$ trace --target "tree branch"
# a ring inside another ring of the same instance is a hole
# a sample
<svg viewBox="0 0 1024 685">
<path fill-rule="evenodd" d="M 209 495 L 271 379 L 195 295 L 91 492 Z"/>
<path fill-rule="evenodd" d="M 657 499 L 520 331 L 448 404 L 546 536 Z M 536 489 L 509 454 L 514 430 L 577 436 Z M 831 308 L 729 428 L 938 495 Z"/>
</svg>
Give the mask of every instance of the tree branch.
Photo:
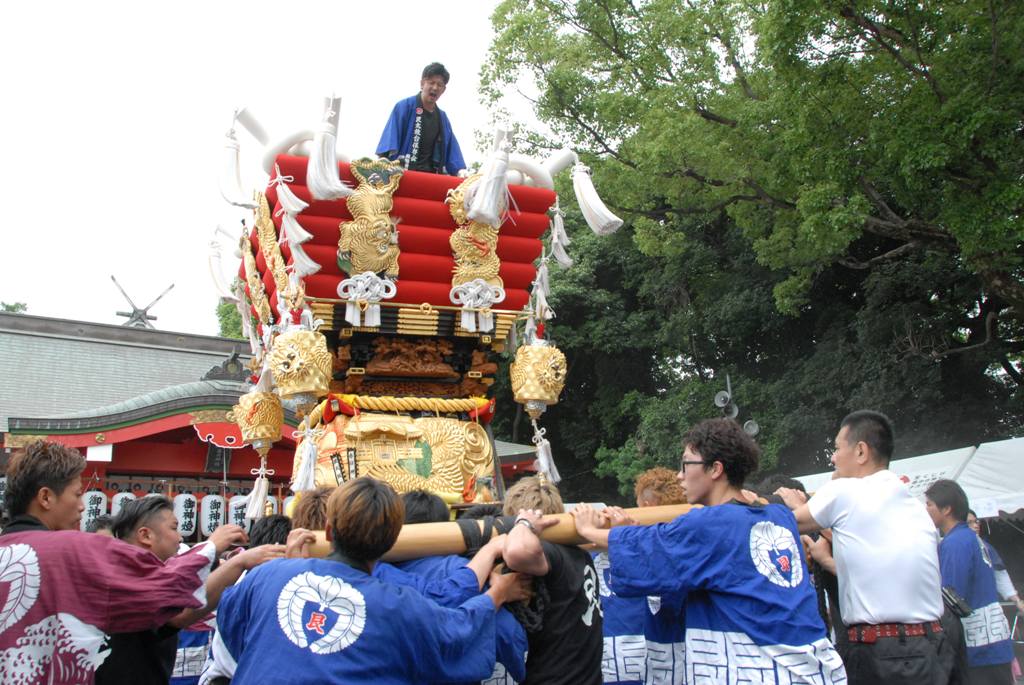
<svg viewBox="0 0 1024 685">
<path fill-rule="evenodd" d="M 733 128 L 737 127 L 738 123 L 737 121 L 717 114 L 707 109 L 699 103 L 695 102 L 693 108 L 696 113 L 704 119 L 706 120 Z"/>
<path fill-rule="evenodd" d="M 730 41 L 727 41 L 718 31 L 711 34 L 720 42 L 726 51 L 728 61 L 735 71 L 737 80 L 741 86 L 746 96 L 750 99 L 757 100 L 762 100 L 753 90 L 749 84 L 746 76 L 746 72 L 737 58 Z"/>
<path fill-rule="evenodd" d="M 915 241 L 911 241 L 899 247 L 865 261 L 861 261 L 848 257 L 838 258 L 837 263 L 847 268 L 858 270 L 866 270 L 880 263 L 893 260 L 902 257 L 907 254 L 920 249 L 921 243 Z"/>
<path fill-rule="evenodd" d="M 946 98 L 928 69 L 926 65 L 918 66 L 911 64 L 896 47 L 884 39 L 889 38 L 902 46 L 905 45 L 905 36 L 897 30 L 879 24 L 864 16 L 857 13 L 852 6 L 848 5 L 839 10 L 840 15 L 849 20 L 862 29 L 860 33 L 861 37 L 868 41 L 873 41 L 892 55 L 895 60 L 909 72 L 926 80 L 941 105 L 946 103 Z"/>
<path fill-rule="evenodd" d="M 1000 360 L 1000 364 L 1006 373 L 1018 385 L 1024 385 L 1024 379 L 1021 374 L 1010 361 L 1006 355 L 1001 355 Z"/>
</svg>

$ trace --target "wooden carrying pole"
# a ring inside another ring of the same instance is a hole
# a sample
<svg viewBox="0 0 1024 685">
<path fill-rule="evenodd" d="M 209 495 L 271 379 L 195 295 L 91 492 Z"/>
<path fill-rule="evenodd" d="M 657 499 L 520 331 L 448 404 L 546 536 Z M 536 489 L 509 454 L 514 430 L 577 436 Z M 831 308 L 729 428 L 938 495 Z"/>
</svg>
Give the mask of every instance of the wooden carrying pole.
<svg viewBox="0 0 1024 685">
<path fill-rule="evenodd" d="M 459 525 L 453 522 L 406 524 L 401 530 L 395 544 L 383 557 L 383 561 L 392 562 L 409 560 L 426 556 L 462 554 L 467 550 Z M 626 513 L 641 526 L 670 521 L 692 509 L 692 505 L 668 505 L 662 506 L 627 509 Z M 545 517 L 557 519 L 558 523 L 542 531 L 541 538 L 550 542 L 569 545 L 578 545 L 587 541 L 577 535 L 571 514 L 564 513 Z M 325 557 L 332 551 L 323 531 L 316 531 L 317 539 L 311 551 L 313 557 Z M 482 520 L 479 524 L 482 532 L 483 526 Z"/>
</svg>

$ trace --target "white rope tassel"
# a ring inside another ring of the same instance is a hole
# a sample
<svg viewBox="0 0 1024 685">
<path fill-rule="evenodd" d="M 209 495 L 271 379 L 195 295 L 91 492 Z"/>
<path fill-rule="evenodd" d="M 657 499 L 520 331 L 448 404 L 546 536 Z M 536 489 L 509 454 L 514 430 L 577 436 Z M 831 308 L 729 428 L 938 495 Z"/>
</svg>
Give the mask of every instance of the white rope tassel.
<svg viewBox="0 0 1024 685">
<path fill-rule="evenodd" d="M 577 163 L 573 168 L 572 177 L 575 196 L 586 221 L 594 233 L 600 235 L 608 235 L 615 232 L 622 224 L 622 220 L 610 212 L 598 195 L 591 178 L 590 169 L 581 163 Z"/>
<path fill-rule="evenodd" d="M 308 256 L 301 244 L 296 242 L 289 242 L 291 253 L 292 263 L 290 267 L 296 275 L 303 277 L 317 273 L 321 269 L 321 265 L 316 262 Z"/>
<path fill-rule="evenodd" d="M 549 272 L 547 264 L 548 260 L 547 256 L 542 252 L 541 262 L 537 270 L 534 282 L 534 286 L 544 294 L 545 298 L 550 296 L 550 291 Z"/>
<path fill-rule="evenodd" d="M 507 208 L 508 183 L 506 176 L 509 158 L 509 146 L 505 132 L 499 130 L 496 139 L 497 144 L 488 161 L 482 177 L 477 183 L 477 187 L 471 198 L 466 198 L 468 219 L 499 228 L 504 213 Z"/>
<path fill-rule="evenodd" d="M 484 280 L 479 278 L 466 283 L 461 284 L 451 289 L 450 294 L 450 299 L 453 303 L 462 307 L 460 321 L 462 329 L 468 332 L 479 332 L 484 333 L 494 329 L 494 317 L 490 309 L 493 305 L 504 301 L 506 294 L 503 288 L 491 285 Z"/>
<path fill-rule="evenodd" d="M 350 196 L 354 191 L 340 180 L 336 150 L 336 136 L 341 98 L 333 97 L 324 98 L 324 114 L 321 123 L 314 136 L 314 140 L 307 168 L 307 184 L 314 199 L 331 200 Z"/>
<path fill-rule="evenodd" d="M 278 242 L 282 243 L 286 241 L 293 246 L 305 243 L 312 239 L 313 235 L 304 229 L 298 222 L 294 214 L 284 210 L 282 218 L 282 225 Z"/>
<path fill-rule="evenodd" d="M 536 338 L 536 320 L 533 312 L 531 311 L 528 316 L 524 329 L 523 344 L 530 345 Z"/>
<path fill-rule="evenodd" d="M 566 249 L 571 243 L 570 239 L 564 227 L 564 213 L 560 208 L 557 198 L 556 203 L 552 210 L 551 229 L 551 251 L 557 263 L 563 268 L 568 268 L 572 266 L 573 262 L 572 258 L 567 254 Z"/>
<path fill-rule="evenodd" d="M 282 176 L 279 165 L 274 164 L 275 178 L 268 183 L 268 188 L 276 185 L 278 200 L 283 210 L 294 215 L 300 213 L 310 206 L 295 194 L 287 184 L 294 182 L 294 177 L 290 175 L 286 176 Z"/>
<path fill-rule="evenodd" d="M 340 282 L 337 289 L 340 298 L 347 300 L 345 320 L 353 326 L 380 327 L 380 301 L 393 298 L 397 292 L 397 287 L 394 282 L 386 278 L 381 278 L 373 272 L 367 271 L 350 278 L 345 279 Z"/>
<path fill-rule="evenodd" d="M 261 456 L 259 468 L 252 469 L 251 473 L 257 476 L 254 482 L 253 489 L 247 497 L 247 505 L 244 518 L 255 520 L 263 517 L 265 513 L 270 484 L 267 475 L 274 475 L 275 471 L 271 469 L 266 469 L 266 456 Z"/>
<path fill-rule="evenodd" d="M 252 200 L 247 198 L 242 188 L 241 184 L 239 154 L 239 144 L 235 135 L 234 127 L 226 133 L 223 160 L 223 165 L 219 183 L 220 192 L 224 200 L 232 205 L 249 209 L 253 209 L 257 206 Z"/>
<path fill-rule="evenodd" d="M 323 432 L 322 429 L 311 429 L 308 425 L 308 418 L 304 421 L 302 430 L 293 433 L 293 437 L 303 439 L 300 457 L 301 461 L 294 475 L 291 485 L 291 490 L 296 493 L 313 490 L 315 486 L 315 479 L 317 455 L 317 443 Z"/>
<path fill-rule="evenodd" d="M 534 465 L 537 471 L 544 474 L 551 483 L 556 484 L 561 480 L 560 475 L 554 462 L 553 455 L 550 443 L 545 437 L 546 429 L 538 426 L 536 420 L 533 420 L 534 435 L 531 440 L 535 444 L 536 448 L 537 459 Z"/>
<path fill-rule="evenodd" d="M 542 321 L 546 321 L 555 317 L 555 313 L 548 304 L 546 296 L 542 290 L 538 290 L 534 293 L 535 303 L 535 311 L 534 311 L 536 318 Z"/>
</svg>

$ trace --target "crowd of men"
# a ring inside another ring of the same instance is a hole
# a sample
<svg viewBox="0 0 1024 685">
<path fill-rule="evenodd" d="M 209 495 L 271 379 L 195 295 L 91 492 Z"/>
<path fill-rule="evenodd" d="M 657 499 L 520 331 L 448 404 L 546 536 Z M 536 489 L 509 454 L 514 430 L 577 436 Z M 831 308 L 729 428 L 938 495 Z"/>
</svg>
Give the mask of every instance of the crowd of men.
<svg viewBox="0 0 1024 685">
<path fill-rule="evenodd" d="M 201 652 L 191 683 L 452 683 L 596 685 L 600 683 L 888 683 L 1012 683 L 1013 650 L 1000 596 L 1020 600 L 1005 579 L 997 580 L 998 557 L 969 524 L 968 498 L 956 483 L 944 479 L 931 484 L 923 504 L 888 467 L 894 444 L 893 427 L 883 414 L 861 410 L 844 418 L 834 443 L 835 478 L 808 498 L 795 481 L 748 482 L 759 466 L 760 447 L 731 419 L 703 420 L 684 437 L 680 470 L 652 469 L 636 480 L 637 507 L 688 503 L 692 508 L 664 523 L 639 525 L 627 509 L 577 504 L 570 515 L 584 544 L 557 544 L 544 538 L 566 510 L 556 486 L 543 477 L 525 477 L 508 489 L 503 505 L 473 508 L 455 522 L 468 550 L 465 555 L 429 556 L 393 564 L 382 561 L 404 525 L 453 519 L 441 498 L 423 491 L 399 495 L 386 484 L 363 476 L 334 488 L 302 493 L 292 518 L 278 514 L 257 520 L 248 531 L 226 524 L 196 546 L 183 545 L 170 500 L 159 495 L 132 501 L 92 533 L 79 532 L 84 458 L 75 450 L 39 441 L 16 453 L 7 469 L 9 522 L 0 536 L 0 683 L 169 683 L 189 648 Z M 331 550 L 324 559 L 311 555 L 318 531 L 325 531 Z M 205 636 L 199 643 L 185 640 L 193 632 Z"/>
</svg>

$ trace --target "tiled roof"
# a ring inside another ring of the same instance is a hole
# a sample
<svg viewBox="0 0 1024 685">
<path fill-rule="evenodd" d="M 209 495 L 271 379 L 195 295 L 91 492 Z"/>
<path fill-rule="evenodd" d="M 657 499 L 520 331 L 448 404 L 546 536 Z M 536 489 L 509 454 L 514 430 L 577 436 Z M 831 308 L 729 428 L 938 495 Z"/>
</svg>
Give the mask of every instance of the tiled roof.
<svg viewBox="0 0 1024 685">
<path fill-rule="evenodd" d="M 140 401 L 149 393 L 172 392 L 173 387 L 198 381 L 212 368 L 220 364 L 234 351 L 248 353 L 248 342 L 215 337 L 131 328 L 18 314 L 0 313 L 0 433 L 8 430 L 8 418 L 12 416 L 47 418 L 93 412 L 99 407 Z"/>
</svg>

